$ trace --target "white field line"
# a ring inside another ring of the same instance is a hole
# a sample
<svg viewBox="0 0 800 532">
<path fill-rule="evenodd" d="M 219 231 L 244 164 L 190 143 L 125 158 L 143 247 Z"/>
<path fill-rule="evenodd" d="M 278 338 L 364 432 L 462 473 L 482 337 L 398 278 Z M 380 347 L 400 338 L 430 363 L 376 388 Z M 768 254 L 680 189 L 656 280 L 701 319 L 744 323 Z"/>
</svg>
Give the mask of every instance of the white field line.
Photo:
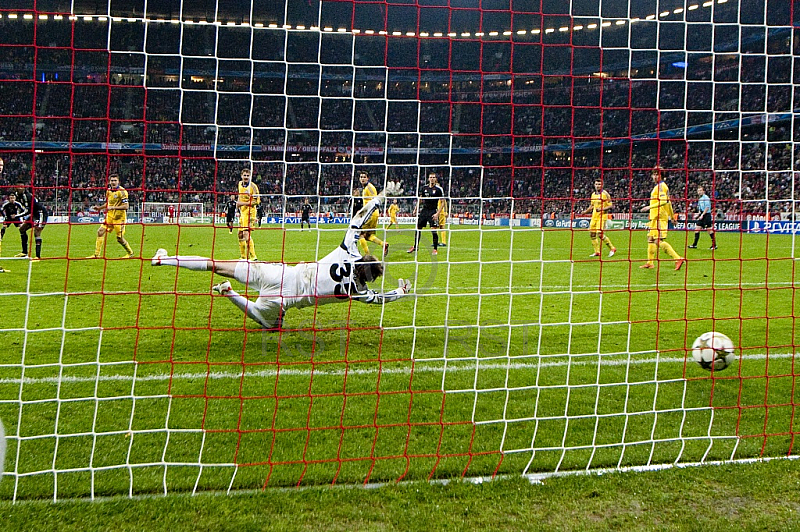
<svg viewBox="0 0 800 532">
<path fill-rule="evenodd" d="M 450 285 L 447 292 L 436 292 L 429 295 L 443 295 L 452 294 L 456 292 L 460 295 L 468 294 L 479 295 L 488 291 L 498 291 L 529 294 L 534 293 L 546 293 L 555 291 L 578 290 L 598 291 L 605 290 L 677 288 L 695 288 L 758 287 L 800 288 L 800 280 L 794 281 L 785 281 L 721 283 L 709 281 L 705 283 L 679 283 L 657 282 L 614 284 L 607 283 L 579 284 L 542 284 L 538 287 L 531 286 L 529 290 L 519 287 L 512 289 L 507 285 L 501 286 L 463 286 L 455 284 Z M 0 292 L 0 297 L 7 296 L 23 296 L 38 297 L 94 295 L 94 296 L 128 294 L 137 295 L 137 291 L 107 291 L 103 292 L 57 292 L 37 293 L 15 292 Z M 144 291 L 143 295 L 176 295 L 176 291 Z M 178 292 L 178 296 L 203 294 L 207 292 Z"/>
<path fill-rule="evenodd" d="M 116 374 L 90 377 L 64 375 L 60 377 L 24 378 L 0 378 L 0 385 L 76 383 L 86 383 L 120 381 L 125 382 L 142 382 L 178 380 L 199 380 L 210 379 L 214 380 L 251 378 L 273 378 L 280 374 L 284 376 L 333 376 L 378 374 L 379 370 L 354 368 L 346 370 L 304 369 L 271 369 L 243 372 L 232 372 L 158 373 L 137 376 Z M 446 367 L 447 372 L 474 372 L 478 370 L 534 370 L 538 368 L 577 366 L 597 366 L 598 359 L 586 360 L 587 355 L 571 355 L 579 360 L 561 361 L 546 361 L 526 363 L 480 363 L 480 359 L 449 361 Z M 683 364 L 686 359 L 678 357 L 658 357 L 599 359 L 600 366 L 620 366 L 654 364 Z M 423 359 L 415 361 L 413 373 L 442 373 L 445 369 L 439 358 L 434 366 Z M 792 359 L 800 353 L 778 353 L 769 355 L 763 354 L 752 354 L 740 356 L 744 360 L 761 360 Z M 412 370 L 409 363 L 408 367 L 392 367 L 380 369 L 381 374 L 411 374 Z M 570 355 L 554 356 L 562 359 Z M 618 357 L 625 355 L 602 355 Z M 547 358 L 554 357 L 548 354 Z"/>
</svg>

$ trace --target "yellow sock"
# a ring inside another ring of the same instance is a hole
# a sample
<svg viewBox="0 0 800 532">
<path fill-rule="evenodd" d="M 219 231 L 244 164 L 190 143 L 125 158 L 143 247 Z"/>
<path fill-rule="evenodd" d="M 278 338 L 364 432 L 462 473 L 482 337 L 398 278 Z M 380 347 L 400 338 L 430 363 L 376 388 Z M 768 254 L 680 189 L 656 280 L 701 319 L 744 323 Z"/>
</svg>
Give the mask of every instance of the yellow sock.
<svg viewBox="0 0 800 532">
<path fill-rule="evenodd" d="M 96 238 L 95 249 L 95 256 L 99 257 L 100 256 L 102 255 L 102 250 L 104 239 L 104 237 L 98 237 Z"/>
<path fill-rule="evenodd" d="M 603 236 L 603 241 L 609 248 L 613 248 L 614 247 L 610 240 L 607 236 Z"/>
<path fill-rule="evenodd" d="M 369 248 L 366 239 L 362 237 L 363 238 L 359 238 L 358 245 L 361 250 L 363 255 L 365 255 L 369 254 Z"/>
<path fill-rule="evenodd" d="M 130 245 L 126 240 L 123 244 L 122 242 L 121 244 L 129 255 L 133 255 L 133 251 Z"/>
<path fill-rule="evenodd" d="M 445 231 L 439 231 L 439 239 L 441 244 L 447 244 L 447 236 L 446 238 L 447 232 Z"/>
<path fill-rule="evenodd" d="M 384 244 L 384 242 L 375 235 L 374 234 L 370 236 L 369 241 L 370 241 L 377 244 L 382 247 Z"/>
<path fill-rule="evenodd" d="M 661 249 L 667 253 L 671 257 L 676 260 L 680 258 L 682 258 L 678 254 L 672 247 L 669 243 L 665 241 L 661 241 L 659 245 Z"/>
<path fill-rule="evenodd" d="M 246 241 L 244 240 L 239 240 L 240 258 L 243 259 L 247 259 L 248 255 L 248 245 Z"/>
<path fill-rule="evenodd" d="M 253 241 L 252 237 L 247 241 L 248 245 L 248 258 L 251 259 L 255 259 L 257 258 L 254 245 L 254 241 Z"/>
<path fill-rule="evenodd" d="M 648 259 L 647 263 L 651 265 L 652 265 L 657 253 L 658 247 L 655 243 L 648 243 Z"/>
<path fill-rule="evenodd" d="M 598 239 L 596 238 L 592 238 L 591 240 L 592 246 L 594 250 L 595 253 L 600 253 L 601 245 Z"/>
</svg>

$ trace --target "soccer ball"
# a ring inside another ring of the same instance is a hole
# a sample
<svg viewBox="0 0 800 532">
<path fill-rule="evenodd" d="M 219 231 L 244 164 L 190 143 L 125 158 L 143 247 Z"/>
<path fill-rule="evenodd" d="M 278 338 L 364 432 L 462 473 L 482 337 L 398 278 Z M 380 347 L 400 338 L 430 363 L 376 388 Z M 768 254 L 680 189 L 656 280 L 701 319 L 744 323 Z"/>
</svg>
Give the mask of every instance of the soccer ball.
<svg viewBox="0 0 800 532">
<path fill-rule="evenodd" d="M 734 346 L 730 338 L 724 334 L 712 331 L 704 333 L 695 340 L 692 346 L 692 355 L 695 361 L 702 367 L 707 370 L 721 371 L 728 367 L 735 359 Z"/>
</svg>

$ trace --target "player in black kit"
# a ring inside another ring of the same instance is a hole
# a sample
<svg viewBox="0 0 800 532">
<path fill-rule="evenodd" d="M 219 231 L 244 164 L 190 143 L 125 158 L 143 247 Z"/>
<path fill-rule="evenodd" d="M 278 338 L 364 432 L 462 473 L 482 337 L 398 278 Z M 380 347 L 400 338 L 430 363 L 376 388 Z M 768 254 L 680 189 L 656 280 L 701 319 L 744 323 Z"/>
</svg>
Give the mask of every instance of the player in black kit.
<svg viewBox="0 0 800 532">
<path fill-rule="evenodd" d="M 229 229 L 229 234 L 232 234 L 233 230 L 233 225 L 235 218 L 237 210 L 236 200 L 237 196 L 232 196 L 230 201 L 226 205 L 226 224 Z"/>
<path fill-rule="evenodd" d="M 16 200 L 16 194 L 12 192 L 8 195 L 8 199 L 2 206 L 2 214 L 3 220 L 2 227 L 0 230 L 0 247 L 6 231 L 8 226 L 13 225 L 20 228 L 22 217 L 28 213 L 21 203 Z"/>
<path fill-rule="evenodd" d="M 304 223 L 307 224 L 309 229 L 311 228 L 310 219 L 310 215 L 312 208 L 309 202 L 308 198 L 305 198 L 303 204 L 301 208 L 301 230 L 302 232 Z"/>
<path fill-rule="evenodd" d="M 424 186 L 422 190 L 418 206 L 417 228 L 414 246 L 409 249 L 406 253 L 412 253 L 417 250 L 422 229 L 428 225 L 432 228 L 433 249 L 432 254 L 437 256 L 439 243 L 438 234 L 439 225 L 438 220 L 440 212 L 439 199 L 444 197 L 443 189 L 439 186 L 437 176 L 435 172 L 429 172 L 428 177 L 428 185 Z"/>
<path fill-rule="evenodd" d="M 19 229 L 21 237 L 21 244 L 22 252 L 14 256 L 17 257 L 28 257 L 28 230 L 33 228 L 35 243 L 35 250 L 36 256 L 31 260 L 39 260 L 41 256 L 42 241 L 41 234 L 47 222 L 48 212 L 46 208 L 38 202 L 31 192 L 26 189 L 24 183 L 19 183 L 17 195 L 19 201 L 27 211 L 28 213 L 23 219 L 23 223 Z"/>
</svg>

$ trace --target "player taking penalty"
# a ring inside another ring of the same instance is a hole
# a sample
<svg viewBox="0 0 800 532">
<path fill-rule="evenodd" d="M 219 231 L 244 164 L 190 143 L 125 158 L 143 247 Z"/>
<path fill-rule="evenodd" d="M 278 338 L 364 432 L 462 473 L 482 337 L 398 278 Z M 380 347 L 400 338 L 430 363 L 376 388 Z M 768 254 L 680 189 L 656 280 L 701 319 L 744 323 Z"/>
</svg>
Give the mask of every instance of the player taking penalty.
<svg viewBox="0 0 800 532">
<path fill-rule="evenodd" d="M 640 212 L 649 212 L 648 253 L 648 260 L 646 264 L 640 266 L 641 269 L 652 269 L 659 249 L 662 250 L 675 260 L 675 271 L 680 270 L 686 260 L 678 254 L 666 240 L 669 220 L 675 216 L 670 199 L 668 186 L 662 180 L 660 168 L 654 168 L 651 175 L 655 186 L 651 193 L 649 205 L 642 208 Z"/>
<path fill-rule="evenodd" d="M 601 251 L 602 243 L 605 243 L 609 249 L 608 257 L 613 257 L 616 252 L 615 248 L 608 237 L 604 233 L 612 203 L 610 195 L 603 188 L 601 179 L 594 180 L 594 191 L 591 196 L 590 205 L 580 214 L 592 214 L 589 230 L 590 237 L 594 252 L 590 257 L 597 257 L 601 256 Z"/>
<path fill-rule="evenodd" d="M 134 256 L 133 250 L 124 237 L 127 212 L 129 206 L 128 193 L 121 185 L 117 174 L 111 174 L 108 179 L 108 189 L 106 193 L 106 203 L 95 208 L 96 211 L 107 213 L 104 221 L 98 229 L 97 234 L 94 254 L 86 258 L 101 258 L 103 251 L 103 246 L 106 234 L 112 232 L 116 233 L 116 240 L 126 251 L 125 258 L 130 258 Z"/>
<path fill-rule="evenodd" d="M 238 192 L 239 196 L 236 203 L 239 208 L 240 214 L 240 229 L 238 232 L 238 236 L 240 252 L 240 259 L 257 260 L 256 254 L 251 232 L 255 225 L 257 214 L 257 208 L 260 203 L 260 195 L 259 190 L 256 184 L 252 182 L 251 171 L 248 167 L 241 171 L 241 180 L 238 185 Z"/>
<path fill-rule="evenodd" d="M 383 265 L 373 255 L 361 256 L 358 243 L 365 224 L 379 208 L 383 196 L 378 196 L 366 204 L 353 218 L 350 226 L 341 244 L 319 262 L 301 263 L 294 266 L 281 263 L 250 262 L 245 260 L 233 261 L 217 261 L 197 256 L 168 256 L 166 250 L 159 248 L 152 260 L 152 266 L 174 266 L 196 271 L 212 271 L 224 277 L 234 279 L 259 293 L 257 301 L 252 301 L 236 292 L 227 281 L 214 286 L 211 290 L 224 296 L 264 329 L 280 328 L 285 310 L 353 300 L 365 303 L 380 304 L 392 302 L 408 294 L 411 288 L 411 281 L 399 279 L 398 288 L 387 293 L 378 293 L 368 288 L 367 283 L 373 282 L 383 275 Z"/>
</svg>

